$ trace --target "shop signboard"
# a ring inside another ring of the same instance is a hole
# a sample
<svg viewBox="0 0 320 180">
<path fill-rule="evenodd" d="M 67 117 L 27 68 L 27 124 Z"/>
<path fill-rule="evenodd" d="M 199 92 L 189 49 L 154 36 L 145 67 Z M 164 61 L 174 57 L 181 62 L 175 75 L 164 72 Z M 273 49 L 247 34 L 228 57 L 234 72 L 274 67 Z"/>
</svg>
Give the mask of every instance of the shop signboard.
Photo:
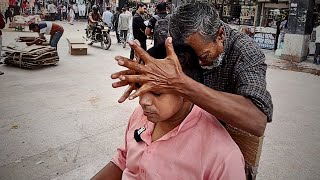
<svg viewBox="0 0 320 180">
<path fill-rule="evenodd" d="M 264 49 L 268 49 L 270 50 L 274 49 L 275 42 L 276 30 L 276 29 L 268 27 L 256 27 L 255 32 L 254 38 L 255 42 L 259 44 L 260 48 Z"/>
</svg>

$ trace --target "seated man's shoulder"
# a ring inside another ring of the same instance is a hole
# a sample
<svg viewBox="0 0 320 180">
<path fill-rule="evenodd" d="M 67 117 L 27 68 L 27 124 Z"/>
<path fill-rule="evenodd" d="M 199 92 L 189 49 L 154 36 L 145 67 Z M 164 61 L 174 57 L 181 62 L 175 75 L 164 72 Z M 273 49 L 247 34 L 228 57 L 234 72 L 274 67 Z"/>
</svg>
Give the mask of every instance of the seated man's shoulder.
<svg viewBox="0 0 320 180">
<path fill-rule="evenodd" d="M 206 136 L 207 141 L 205 147 L 208 150 L 213 147 L 214 147 L 218 154 L 219 153 L 226 153 L 230 152 L 235 149 L 239 149 L 238 147 L 224 127 L 215 116 L 212 115 L 204 110 L 201 109 L 200 113 L 201 113 L 200 117 L 200 121 L 198 123 L 196 127 L 198 132 L 202 131 L 204 136 Z"/>
</svg>

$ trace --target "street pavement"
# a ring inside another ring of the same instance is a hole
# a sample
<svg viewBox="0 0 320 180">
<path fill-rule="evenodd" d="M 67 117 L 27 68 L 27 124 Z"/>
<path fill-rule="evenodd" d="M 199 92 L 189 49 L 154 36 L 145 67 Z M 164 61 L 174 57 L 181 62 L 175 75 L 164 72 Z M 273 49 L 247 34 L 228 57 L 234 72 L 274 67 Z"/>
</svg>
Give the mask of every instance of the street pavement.
<svg viewBox="0 0 320 180">
<path fill-rule="evenodd" d="M 102 50 L 98 44 L 88 48 L 88 55 L 82 56 L 72 56 L 68 54 L 67 37 L 74 37 L 83 38 L 85 22 L 76 22 L 73 26 L 63 22 L 58 22 L 65 27 L 65 32 L 58 45 L 60 60 L 58 65 L 34 70 L 23 69 L 1 65 L 0 70 L 4 72 L 0 77 L 0 180 L 29 180 L 33 179 L 76 180 L 89 179 L 109 162 L 119 145 L 123 144 L 126 125 L 129 117 L 138 104 L 138 99 L 120 104 L 116 102 L 125 88 L 114 89 L 110 86 L 113 81 L 110 77 L 111 73 L 121 70 L 114 59 L 115 55 L 122 55 L 129 56 L 130 51 L 129 47 L 124 48 L 116 43 L 114 32 L 112 32 L 112 44 L 110 50 Z M 281 179 L 304 180 L 314 180 L 320 178 L 320 102 L 320 77 L 310 74 L 269 68 L 267 72 L 268 89 L 272 95 L 274 106 L 273 122 L 268 124 L 265 135 L 259 170 L 258 179 L 267 180 Z M 17 44 L 13 39 L 19 36 L 35 36 L 35 33 L 25 32 L 15 32 L 6 28 L 3 33 L 3 46 Z M 268 64 L 278 59 L 269 51 L 265 51 Z"/>
</svg>

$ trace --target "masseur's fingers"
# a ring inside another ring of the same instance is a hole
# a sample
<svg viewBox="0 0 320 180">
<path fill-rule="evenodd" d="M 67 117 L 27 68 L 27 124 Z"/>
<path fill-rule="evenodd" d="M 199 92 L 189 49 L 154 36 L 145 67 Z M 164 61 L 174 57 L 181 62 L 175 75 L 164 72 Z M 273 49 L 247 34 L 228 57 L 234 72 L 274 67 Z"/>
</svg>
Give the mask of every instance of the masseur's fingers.
<svg viewBox="0 0 320 180">
<path fill-rule="evenodd" d="M 120 77 L 122 75 L 134 75 L 135 73 L 135 71 L 133 70 L 122 70 L 124 71 L 117 72 L 111 75 L 112 80 L 113 79 L 116 79 Z"/>
<path fill-rule="evenodd" d="M 141 46 L 139 46 L 137 42 L 133 41 L 130 41 L 128 42 L 129 44 L 134 50 L 137 56 L 147 64 L 149 61 L 155 59 L 147 53 Z"/>
<path fill-rule="evenodd" d="M 125 86 L 129 84 L 129 82 L 125 81 L 117 81 L 119 82 L 112 83 L 112 87 L 115 88 L 121 87 Z"/>
<path fill-rule="evenodd" d="M 174 63 L 176 66 L 177 67 L 178 71 L 182 72 L 182 68 L 180 64 L 179 60 L 174 50 L 173 44 L 172 41 L 172 37 L 168 37 L 165 42 L 166 51 L 167 55 L 167 60 L 171 60 L 175 62 Z"/>
<path fill-rule="evenodd" d="M 147 92 L 151 90 L 153 87 L 152 85 L 147 83 L 148 84 L 143 84 L 139 89 L 138 88 L 136 92 L 129 96 L 129 100 L 130 100 L 134 99 L 142 94 Z"/>
<path fill-rule="evenodd" d="M 139 83 L 143 84 L 151 80 L 151 78 L 147 76 L 143 75 L 123 75 L 125 76 L 121 76 L 118 78 L 122 81 L 128 82 L 131 83 Z"/>
<path fill-rule="evenodd" d="M 146 72 L 147 68 L 145 65 L 138 64 L 137 62 L 130 60 L 127 58 L 120 56 L 116 56 L 115 58 L 118 62 L 119 65 L 126 67 L 131 70 L 133 70 L 139 73 L 143 73 Z"/>
<path fill-rule="evenodd" d="M 118 101 L 120 103 L 124 102 L 129 96 L 134 89 L 136 88 L 134 83 L 130 84 L 129 86 L 124 93 L 120 98 Z"/>
</svg>

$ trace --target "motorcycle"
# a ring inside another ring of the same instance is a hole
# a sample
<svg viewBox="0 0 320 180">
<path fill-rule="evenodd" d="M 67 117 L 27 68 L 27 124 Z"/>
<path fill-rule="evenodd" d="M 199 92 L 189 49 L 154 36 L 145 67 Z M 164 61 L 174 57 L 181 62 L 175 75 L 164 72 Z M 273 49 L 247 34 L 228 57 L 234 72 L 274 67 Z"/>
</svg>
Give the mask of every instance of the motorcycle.
<svg viewBox="0 0 320 180">
<path fill-rule="evenodd" d="M 86 32 L 86 40 L 91 40 L 91 43 L 88 45 L 92 45 L 94 43 L 101 43 L 102 50 L 103 49 L 107 50 L 109 49 L 111 45 L 110 28 L 102 22 L 97 22 L 95 29 L 89 27 L 89 24 L 85 30 Z"/>
</svg>

